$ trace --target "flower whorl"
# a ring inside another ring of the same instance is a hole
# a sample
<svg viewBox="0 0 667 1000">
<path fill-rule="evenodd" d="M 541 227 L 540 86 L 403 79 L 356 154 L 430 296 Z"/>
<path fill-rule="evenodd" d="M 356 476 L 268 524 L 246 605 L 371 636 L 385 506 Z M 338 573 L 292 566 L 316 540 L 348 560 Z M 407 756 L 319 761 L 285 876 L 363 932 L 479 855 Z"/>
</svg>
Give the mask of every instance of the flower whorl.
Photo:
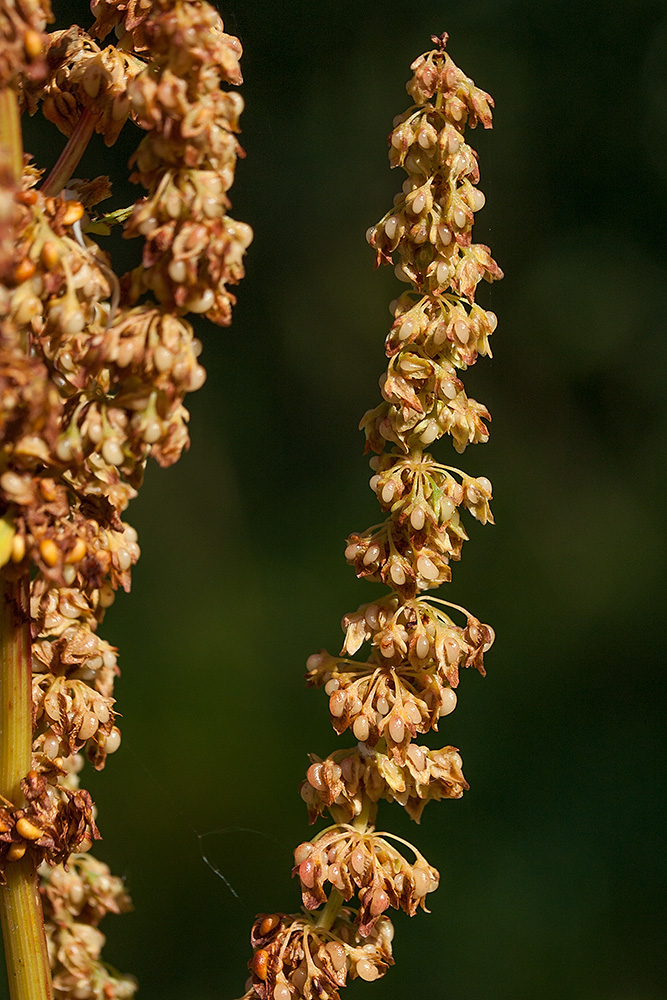
<svg viewBox="0 0 667 1000">
<path fill-rule="evenodd" d="M 379 263 L 394 263 L 398 278 L 412 286 L 391 305 L 394 321 L 385 342 L 389 368 L 381 381 L 383 402 L 362 419 L 367 451 L 373 451 L 371 485 L 386 516 L 384 523 L 348 537 L 345 556 L 359 577 L 386 584 L 392 592 L 343 617 L 344 644 L 338 657 L 322 650 L 308 658 L 308 683 L 326 689 L 332 726 L 338 735 L 350 728 L 358 746 L 334 751 L 325 760 L 313 755 L 301 791 L 312 823 L 328 810 L 334 824 L 296 848 L 294 873 L 301 885 L 304 915 L 260 915 L 253 929 L 251 974 L 244 1000 L 313 1000 L 316 996 L 337 999 L 348 975 L 372 981 L 390 966 L 393 929 L 385 911 L 398 907 L 413 916 L 439 881 L 439 874 L 412 845 L 374 828 L 378 800 L 398 801 L 417 822 L 428 800 L 459 798 L 467 787 L 458 750 L 450 745 L 435 751 L 417 741 L 455 708 L 460 668 L 474 667 L 484 675 L 483 657 L 495 638 L 491 628 L 456 606 L 425 594 L 451 578 L 450 560 L 458 560 L 467 535 L 459 514 L 465 508 L 482 523 L 491 521 L 491 483 L 440 463 L 423 449 L 448 433 L 457 451 L 488 437 L 486 408 L 466 395 L 459 373 L 487 353 L 497 317 L 474 302 L 477 283 L 503 277 L 487 247 L 471 242 L 474 213 L 483 206 L 476 155 L 464 138 L 465 125 L 491 127 L 491 99 L 458 69 L 445 51 L 447 35 L 434 39 L 435 49 L 415 60 L 407 89 L 416 104 L 396 119 L 389 140 L 391 165 L 403 167 L 408 177 L 390 212 L 366 234 Z M 365 643 L 371 648 L 364 661 L 353 658 Z M 463 612 L 465 625 L 456 624 L 449 611 Z M 357 895 L 358 909 L 341 907 Z"/>
</svg>

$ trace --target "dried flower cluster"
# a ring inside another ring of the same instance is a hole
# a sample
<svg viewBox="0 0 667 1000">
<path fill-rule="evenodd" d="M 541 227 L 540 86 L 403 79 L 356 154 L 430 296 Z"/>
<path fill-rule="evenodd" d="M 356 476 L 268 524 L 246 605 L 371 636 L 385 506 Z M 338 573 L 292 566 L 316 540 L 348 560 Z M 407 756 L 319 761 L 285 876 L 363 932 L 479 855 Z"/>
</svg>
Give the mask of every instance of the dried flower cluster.
<svg viewBox="0 0 667 1000">
<path fill-rule="evenodd" d="M 299 878 L 304 909 L 301 915 L 261 914 L 253 927 L 251 973 L 244 1000 L 336 1000 L 348 976 L 370 981 L 382 976 L 390 964 L 393 929 L 386 912 L 393 907 L 413 916 L 439 884 L 439 874 L 415 848 L 391 834 L 375 831 L 378 800 L 398 801 L 417 822 L 428 800 L 459 798 L 467 787 L 458 750 L 451 746 L 433 750 L 417 741 L 455 709 L 460 668 L 474 667 L 484 675 L 483 657 L 493 641 L 493 631 L 464 610 L 424 593 L 451 579 L 450 561 L 459 559 L 467 536 L 459 512 L 464 508 L 483 523 L 490 521 L 491 483 L 438 462 L 423 449 L 448 433 L 457 451 L 488 438 L 486 408 L 466 395 L 459 374 L 489 350 L 489 338 L 496 326 L 496 316 L 473 302 L 478 281 L 503 277 L 487 248 L 470 240 L 474 215 L 483 205 L 476 154 L 464 139 L 465 125 L 491 127 L 491 99 L 460 71 L 445 52 L 446 35 L 433 39 L 437 48 L 414 61 L 408 89 L 415 105 L 396 119 L 389 139 L 391 166 L 401 166 L 408 175 L 391 211 L 366 234 L 379 262 L 394 263 L 398 278 L 413 286 L 392 303 L 393 322 L 385 343 L 389 369 L 381 381 L 383 402 L 362 419 L 373 473 L 370 483 L 386 516 L 383 523 L 349 537 L 344 555 L 359 577 L 386 584 L 392 592 L 343 617 L 344 645 L 338 657 L 322 650 L 308 658 L 308 683 L 326 689 L 332 726 L 338 735 L 351 729 L 357 747 L 335 751 L 323 760 L 313 754 L 301 792 L 312 822 L 328 811 L 334 823 L 295 849 L 293 874 Z M 455 624 L 451 611 L 464 612 L 466 625 Z M 352 658 L 366 644 L 366 659 Z M 341 905 L 357 897 L 355 909 Z"/>
<path fill-rule="evenodd" d="M 137 534 L 122 516 L 141 483 L 149 455 L 165 467 L 176 461 L 189 443 L 184 395 L 201 387 L 206 375 L 198 360 L 201 347 L 184 315 L 194 311 L 221 325 L 229 325 L 234 297 L 229 289 L 243 277 L 243 255 L 253 236 L 249 226 L 229 218 L 229 192 L 240 147 L 236 138 L 243 99 L 223 85 L 241 83 L 239 40 L 227 33 L 214 6 L 197 0 L 94 0 L 91 36 L 79 27 L 43 34 L 51 15 L 48 0 L 4 0 L 0 5 L 0 88 L 13 88 L 23 109 L 43 112 L 76 147 L 86 129 L 113 144 L 128 117 L 146 133 L 130 162 L 132 178 L 147 191 L 126 214 L 125 236 L 144 238 L 141 264 L 117 278 L 109 257 L 88 233 L 106 231 L 93 207 L 110 194 L 110 178 L 68 182 L 66 189 L 26 161 L 21 178 L 3 165 L 0 180 L 0 564 L 11 579 L 29 579 L 33 669 L 33 761 L 22 785 L 24 802 L 0 802 L 0 881 L 8 865 L 27 854 L 44 867 L 43 891 L 56 997 L 113 999 L 132 995 L 132 980 L 112 977 L 98 958 L 103 938 L 96 926 L 106 911 L 120 912 L 129 905 L 120 885 L 96 861 L 78 856 L 99 836 L 92 801 L 76 779 L 82 750 L 97 770 L 120 744 L 113 694 L 118 651 L 96 633 L 117 588 L 130 589 L 131 569 L 139 557 Z M 115 28 L 117 45 L 98 45 Z"/>
</svg>

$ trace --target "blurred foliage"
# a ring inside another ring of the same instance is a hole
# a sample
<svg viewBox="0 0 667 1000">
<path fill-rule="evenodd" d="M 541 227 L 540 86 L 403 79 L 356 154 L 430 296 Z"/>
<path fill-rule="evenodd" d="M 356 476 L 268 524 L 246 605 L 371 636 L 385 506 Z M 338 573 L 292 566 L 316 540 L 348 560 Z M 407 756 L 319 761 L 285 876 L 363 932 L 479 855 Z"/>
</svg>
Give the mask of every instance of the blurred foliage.
<svg viewBox="0 0 667 1000">
<path fill-rule="evenodd" d="M 117 688 L 125 742 L 104 773 L 87 775 L 105 838 L 96 853 L 127 879 L 136 911 L 105 922 L 108 960 L 140 977 L 142 1000 L 229 1000 L 243 991 L 250 925 L 256 912 L 298 908 L 298 888 L 290 880 L 291 849 L 308 834 L 298 790 L 309 750 L 325 755 L 335 746 L 323 694 L 303 689 L 304 659 L 321 645 L 338 648 L 340 616 L 373 596 L 372 585 L 357 582 L 341 556 L 344 537 L 378 517 L 356 422 L 375 403 L 395 280 L 390 269 L 374 273 L 364 230 L 385 212 L 402 179 L 388 170 L 385 141 L 394 115 L 409 105 L 403 87 L 411 60 L 447 29 L 451 56 L 496 102 L 495 130 L 473 135 L 488 201 L 475 229 L 476 240 L 489 243 L 507 278 L 480 296 L 500 316 L 493 352 L 466 376 L 470 391 L 494 413 L 491 442 L 465 452 L 462 467 L 494 482 L 496 526 L 475 530 L 448 593 L 497 629 L 487 680 L 464 676 L 457 711 L 441 725 L 441 739 L 461 747 L 471 788 L 462 801 L 429 806 L 420 828 L 412 828 L 398 807 L 384 806 L 380 823 L 413 839 L 443 876 L 430 916 L 396 919 L 395 968 L 378 984 L 352 984 L 345 996 L 383 1000 L 412 996 L 506 1000 L 656 1000 L 667 997 L 662 962 L 665 920 L 664 645 L 660 580 L 664 575 L 665 318 L 667 314 L 667 19 L 663 0 L 583 4 L 573 1 L 482 0 L 472 3 L 229 0 L 220 12 L 244 45 L 244 160 L 237 171 L 233 213 L 256 228 L 231 330 L 201 327 L 208 384 L 191 399 L 193 448 L 174 470 L 152 469 L 129 514 L 144 550 L 129 598 L 121 596 L 107 617 L 103 634 L 120 647 L 123 677 Z M 139 135 L 128 125 L 114 151 L 92 147 L 80 172 L 91 176 L 121 167 Z M 64 140 L 35 119 L 26 138 L 41 164 L 56 156 Z M 137 197 L 130 185 L 118 185 L 111 209 Z M 117 267 L 137 248 L 111 239 Z"/>
</svg>

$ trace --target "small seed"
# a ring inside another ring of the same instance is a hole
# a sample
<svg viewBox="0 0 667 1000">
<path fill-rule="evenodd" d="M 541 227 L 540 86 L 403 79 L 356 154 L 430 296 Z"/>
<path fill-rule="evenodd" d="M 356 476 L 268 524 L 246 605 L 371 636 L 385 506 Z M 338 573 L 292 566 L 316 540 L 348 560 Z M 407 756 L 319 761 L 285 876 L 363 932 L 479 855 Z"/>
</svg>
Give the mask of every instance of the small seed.
<svg viewBox="0 0 667 1000">
<path fill-rule="evenodd" d="M 362 849 L 358 848 L 352 852 L 350 856 L 350 862 L 353 868 L 359 875 L 363 875 L 365 869 L 366 861 L 365 853 Z"/>
<path fill-rule="evenodd" d="M 84 206 L 79 202 L 75 201 L 71 201 L 67 203 L 61 219 L 62 224 L 66 226 L 72 225 L 76 222 L 80 221 L 84 213 Z"/>
<path fill-rule="evenodd" d="M 326 784 L 322 777 L 322 772 L 323 768 L 321 763 L 315 763 L 308 768 L 307 775 L 307 779 L 311 786 L 317 790 L 322 791 L 326 788 Z"/>
<path fill-rule="evenodd" d="M 12 540 L 11 557 L 13 562 L 18 563 L 22 561 L 25 555 L 26 548 L 25 537 L 21 534 L 15 534 Z"/>
<path fill-rule="evenodd" d="M 355 721 L 353 727 L 353 733 L 356 739 L 360 742 L 364 742 L 368 739 L 369 731 L 369 724 L 367 719 L 363 716 L 359 716 Z"/>
<path fill-rule="evenodd" d="M 425 513 L 422 507 L 417 506 L 412 511 L 410 515 L 410 520 L 412 527 L 416 530 L 422 530 L 425 523 Z"/>
<path fill-rule="evenodd" d="M 426 580 L 433 581 L 437 579 L 439 575 L 439 571 L 435 563 L 427 555 L 420 555 L 417 561 L 417 569 L 421 576 Z"/>
<path fill-rule="evenodd" d="M 375 543 L 369 546 L 363 558 L 363 564 L 368 566 L 377 560 L 380 554 L 380 546 Z"/>
<path fill-rule="evenodd" d="M 44 831 L 32 823 L 25 817 L 21 817 L 16 823 L 16 830 L 19 835 L 26 840 L 34 841 L 40 839 L 43 835 Z"/>
<path fill-rule="evenodd" d="M 20 842 L 18 843 L 12 843 L 7 852 L 7 859 L 11 861 L 20 860 L 25 855 L 27 848 L 26 842 Z"/>
<path fill-rule="evenodd" d="M 107 754 L 111 754 L 117 751 L 121 742 L 121 734 L 118 728 L 114 727 L 106 738 L 104 745 L 104 748 Z"/>
<path fill-rule="evenodd" d="M 252 969 L 257 977 L 262 981 L 266 980 L 268 972 L 269 953 L 264 949 L 260 949 L 254 955 L 251 963 Z"/>
<path fill-rule="evenodd" d="M 312 854 L 313 848 L 313 844 L 310 842 L 302 842 L 294 851 L 294 857 L 295 865 L 300 865 Z"/>
<path fill-rule="evenodd" d="M 441 694 L 441 705 L 438 713 L 440 717 L 445 717 L 453 712 L 457 703 L 457 696 L 455 691 L 450 688 L 445 688 Z"/>
<path fill-rule="evenodd" d="M 98 725 L 98 718 L 94 712 L 86 712 L 83 716 L 78 733 L 78 738 L 82 741 L 86 741 L 97 731 Z"/>
<path fill-rule="evenodd" d="M 418 638 L 416 642 L 416 654 L 419 659 L 424 659 L 428 656 L 430 649 L 430 641 L 426 635 L 422 634 Z"/>
<path fill-rule="evenodd" d="M 85 541 L 81 538 L 77 538 L 76 542 L 65 558 L 66 563 L 71 564 L 79 562 L 83 559 L 87 552 L 87 546 Z"/>
<path fill-rule="evenodd" d="M 428 893 L 430 885 L 430 879 L 428 874 L 421 869 L 415 868 L 413 870 L 412 877 L 414 888 L 414 893 L 418 898 L 424 896 Z"/>
<path fill-rule="evenodd" d="M 330 955 L 333 967 L 335 971 L 339 971 L 346 965 L 346 955 L 344 947 L 336 942 L 331 941 L 327 943 L 326 948 Z"/>
<path fill-rule="evenodd" d="M 45 539 L 40 542 L 39 548 L 42 559 L 46 565 L 52 568 L 56 566 L 60 560 L 60 552 L 55 542 L 51 539 Z"/>
<path fill-rule="evenodd" d="M 376 966 L 366 959 L 360 959 L 356 965 L 356 970 L 357 974 L 362 980 L 371 982 L 379 977 L 379 972 Z"/>
<path fill-rule="evenodd" d="M 330 714 L 336 718 L 340 718 L 343 714 L 345 710 L 346 700 L 346 695 L 341 691 L 335 691 L 330 698 L 329 705 Z"/>
<path fill-rule="evenodd" d="M 17 266 L 15 269 L 12 277 L 15 284 L 19 284 L 31 278 L 34 274 L 36 269 L 34 263 L 28 258 L 24 258 Z"/>
<path fill-rule="evenodd" d="M 390 720 L 388 725 L 389 735 L 392 741 L 398 744 L 402 742 L 404 737 L 405 727 L 402 719 L 398 716 L 393 716 Z"/>
</svg>

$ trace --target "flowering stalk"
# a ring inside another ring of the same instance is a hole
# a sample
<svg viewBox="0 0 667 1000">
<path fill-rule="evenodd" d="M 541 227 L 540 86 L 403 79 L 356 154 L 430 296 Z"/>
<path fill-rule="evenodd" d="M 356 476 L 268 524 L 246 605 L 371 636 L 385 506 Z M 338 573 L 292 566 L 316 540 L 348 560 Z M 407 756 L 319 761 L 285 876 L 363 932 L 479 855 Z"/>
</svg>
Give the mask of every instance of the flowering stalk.
<svg viewBox="0 0 667 1000">
<path fill-rule="evenodd" d="M 392 961 L 393 928 L 385 911 L 398 907 L 413 916 L 440 882 L 438 873 L 412 844 L 375 828 L 378 800 L 397 801 L 417 823 L 428 800 L 459 798 L 467 787 L 458 750 L 450 745 L 434 750 L 416 741 L 455 709 L 460 668 L 473 666 L 484 675 L 483 656 L 493 642 L 493 631 L 462 608 L 425 593 L 451 579 L 450 561 L 459 559 L 466 534 L 458 512 L 463 507 L 483 523 L 490 521 L 491 483 L 439 462 L 424 449 L 447 433 L 460 453 L 470 443 L 488 440 L 486 408 L 466 395 L 458 374 L 490 351 L 488 338 L 496 327 L 496 316 L 474 303 L 477 282 L 503 277 L 487 248 L 470 240 L 475 211 L 483 206 L 476 155 L 464 138 L 465 125 L 491 127 L 491 99 L 460 71 L 445 52 L 447 37 L 433 38 L 436 48 L 415 60 L 408 88 L 415 105 L 395 120 L 390 139 L 390 164 L 404 168 L 408 176 L 389 213 L 366 234 L 379 263 L 394 263 L 397 276 L 412 287 L 392 303 L 393 323 L 386 339 L 387 371 L 381 381 L 383 402 L 362 419 L 367 451 L 373 451 L 371 485 L 387 518 L 380 524 L 349 537 L 344 555 L 359 577 L 387 585 L 391 592 L 344 616 L 345 642 L 338 657 L 322 650 L 308 658 L 308 683 L 326 689 L 332 726 L 339 735 L 350 728 L 358 744 L 321 758 L 313 755 L 301 790 L 312 823 L 327 811 L 334 822 L 295 849 L 293 874 L 299 878 L 304 909 L 300 914 L 259 914 L 252 929 L 251 975 L 244 1000 L 337 1000 L 348 976 L 371 981 L 383 975 Z M 353 657 L 368 642 L 371 650 L 364 661 Z M 456 614 L 465 616 L 466 625 L 456 625 Z"/>
<path fill-rule="evenodd" d="M 51 15 L 48 0 L 1 0 L 0 5 L 0 384 L 0 572 L 2 576 L 2 631 L 0 657 L 0 897 L 12 1000 L 131 998 L 137 988 L 133 978 L 118 975 L 99 959 L 104 937 L 97 927 L 106 913 L 126 910 L 131 905 L 121 882 L 86 852 L 99 836 L 91 796 L 78 786 L 83 751 L 97 770 L 120 745 L 113 694 L 118 652 L 96 632 L 119 587 L 128 590 L 139 551 L 135 530 L 121 518 L 142 481 L 148 456 L 168 467 L 189 444 L 184 396 L 204 384 L 199 344 L 184 314 L 200 312 L 219 325 L 229 325 L 234 298 L 228 287 L 243 277 L 242 259 L 253 233 L 227 215 L 236 159 L 241 152 L 236 136 L 243 100 L 221 85 L 241 83 L 239 41 L 227 33 L 214 7 L 196 0 L 157 0 L 128 7 L 124 0 L 92 0 L 96 20 L 90 35 L 77 26 L 45 35 Z M 94 130 L 111 146 L 129 117 L 147 133 L 131 160 L 132 178 L 148 192 L 130 208 L 98 221 L 94 207 L 111 193 L 109 177 L 73 181 L 71 176 Z M 41 188 L 42 171 L 22 159 L 16 101 L 24 111 L 41 110 L 69 139 L 55 169 Z M 144 237 L 141 265 L 117 277 L 107 254 L 89 236 L 124 216 L 126 237 Z M 91 35 L 103 39 L 115 28 L 119 45 L 101 48 Z M 41 908 L 36 891 L 36 872 L 40 877 Z"/>
</svg>

